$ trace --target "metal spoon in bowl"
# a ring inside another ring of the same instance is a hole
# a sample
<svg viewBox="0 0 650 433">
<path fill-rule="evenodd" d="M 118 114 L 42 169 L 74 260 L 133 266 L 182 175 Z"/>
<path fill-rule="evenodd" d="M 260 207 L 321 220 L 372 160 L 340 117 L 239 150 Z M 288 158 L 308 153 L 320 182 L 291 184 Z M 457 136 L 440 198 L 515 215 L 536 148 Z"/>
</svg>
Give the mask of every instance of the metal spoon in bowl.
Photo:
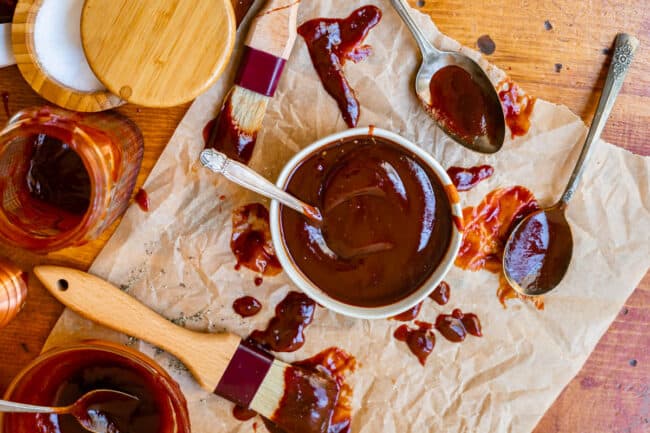
<svg viewBox="0 0 650 433">
<path fill-rule="evenodd" d="M 594 144 L 599 138 L 612 109 L 616 98 L 620 90 L 636 49 L 639 43 L 637 39 L 627 34 L 619 34 L 616 39 L 613 58 L 596 112 L 579 158 L 565 190 L 558 203 L 548 208 L 537 211 L 523 219 L 512 231 L 505 247 L 503 262 L 504 273 L 511 286 L 519 293 L 531 296 L 541 295 L 554 289 L 564 277 L 571 261 L 573 246 L 571 230 L 565 215 L 565 210 L 577 187 Z"/>
<path fill-rule="evenodd" d="M 496 90 L 483 70 L 475 61 L 463 54 L 438 50 L 429 42 L 408 12 L 407 7 L 404 0 L 390 0 L 393 6 L 413 35 L 421 51 L 423 60 L 416 77 L 415 86 L 416 93 L 426 108 L 432 105 L 432 98 L 430 86 L 434 74 L 443 68 L 449 66 L 456 66 L 461 68 L 469 74 L 472 80 L 479 88 L 483 96 L 487 115 L 494 119 L 494 133 L 491 138 L 487 133 L 472 139 L 458 135 L 455 131 L 449 128 L 447 124 L 437 111 L 431 109 L 429 113 L 443 131 L 460 144 L 471 150 L 484 153 L 495 153 L 502 147 L 505 135 L 505 119 L 503 113 L 503 109 Z"/>
<path fill-rule="evenodd" d="M 63 407 L 48 407 L 18 403 L 0 400 L 0 412 L 55 414 L 61 415 L 66 414 L 72 415 L 79 423 L 83 427 L 90 432 L 97 433 L 120 433 L 119 426 L 126 423 L 129 419 L 120 419 L 129 416 L 136 410 L 139 404 L 139 399 L 132 395 L 117 391 L 100 389 L 92 391 L 84 395 L 71 405 Z M 119 410 L 111 411 L 111 406 L 116 404 L 120 406 Z"/>
</svg>

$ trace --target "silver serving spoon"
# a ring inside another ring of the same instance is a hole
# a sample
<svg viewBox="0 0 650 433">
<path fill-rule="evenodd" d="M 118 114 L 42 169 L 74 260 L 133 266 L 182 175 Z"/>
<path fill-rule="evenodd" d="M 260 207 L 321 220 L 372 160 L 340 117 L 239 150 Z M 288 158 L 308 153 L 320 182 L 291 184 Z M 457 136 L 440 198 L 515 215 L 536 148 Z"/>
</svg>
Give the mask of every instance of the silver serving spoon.
<svg viewBox="0 0 650 433">
<path fill-rule="evenodd" d="M 575 193 L 594 144 L 599 138 L 619 93 L 636 49 L 640 43 L 635 37 L 625 34 L 619 34 L 616 39 L 614 53 L 600 100 L 581 153 L 563 195 L 555 205 L 535 212 L 528 216 L 517 225 L 511 234 L 505 247 L 503 262 L 504 273 L 511 286 L 519 293 L 531 296 L 541 295 L 554 289 L 564 277 L 571 261 L 573 246 L 571 230 L 565 215 L 565 211 L 569 201 Z"/>
<path fill-rule="evenodd" d="M 100 389 L 92 391 L 79 398 L 76 402 L 69 406 L 61 407 L 51 407 L 32 405 L 12 402 L 0 400 L 0 412 L 21 413 L 29 413 L 56 414 L 60 415 L 67 414 L 74 416 L 81 425 L 90 432 L 97 433 L 119 433 L 117 426 L 119 422 L 118 419 L 122 414 L 135 411 L 139 403 L 139 399 L 129 394 L 117 391 Z M 120 413 L 115 414 L 94 409 L 94 406 L 101 405 L 105 405 L 109 406 L 116 403 L 125 404 L 132 404 L 131 411 L 121 408 Z"/>
<path fill-rule="evenodd" d="M 444 67 L 455 65 L 465 70 L 481 90 L 486 99 L 486 107 L 489 113 L 493 113 L 497 122 L 495 136 L 492 140 L 486 135 L 476 137 L 471 141 L 454 133 L 454 131 L 447 128 L 446 123 L 440 119 L 435 111 L 428 111 L 440 128 L 454 140 L 468 149 L 484 153 L 495 153 L 502 147 L 505 136 L 505 119 L 503 113 L 503 109 L 496 90 L 483 70 L 475 61 L 463 54 L 438 50 L 429 42 L 410 15 L 404 0 L 390 0 L 393 6 L 413 35 L 421 51 L 423 60 L 416 77 L 415 86 L 416 93 L 426 108 L 430 107 L 432 102 L 430 87 L 431 80 L 435 73 Z"/>
</svg>

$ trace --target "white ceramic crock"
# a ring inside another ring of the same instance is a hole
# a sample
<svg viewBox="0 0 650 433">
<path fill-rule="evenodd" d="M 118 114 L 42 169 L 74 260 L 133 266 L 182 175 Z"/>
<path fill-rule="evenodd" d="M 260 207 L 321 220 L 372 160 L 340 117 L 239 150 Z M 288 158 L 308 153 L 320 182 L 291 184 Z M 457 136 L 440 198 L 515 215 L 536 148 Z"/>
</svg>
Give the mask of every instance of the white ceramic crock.
<svg viewBox="0 0 650 433">
<path fill-rule="evenodd" d="M 462 237 L 457 221 L 462 221 L 462 211 L 456 190 L 444 168 L 428 153 L 408 140 L 394 133 L 371 126 L 347 130 L 323 138 L 305 148 L 294 156 L 284 167 L 276 183 L 281 188 L 285 189 L 291 174 L 302 162 L 325 147 L 342 139 L 368 135 L 384 138 L 397 144 L 416 155 L 438 176 L 445 188 L 454 220 L 451 225 L 453 231 L 449 247 L 439 266 L 419 288 L 407 297 L 395 303 L 379 307 L 361 307 L 348 304 L 333 298 L 310 281 L 296 265 L 292 259 L 282 234 L 280 218 L 280 203 L 272 200 L 270 212 L 270 225 L 273 243 L 278 258 L 284 270 L 294 283 L 311 298 L 323 306 L 343 315 L 364 319 L 378 319 L 391 317 L 407 310 L 424 300 L 443 279 L 453 264 L 460 248 Z"/>
</svg>

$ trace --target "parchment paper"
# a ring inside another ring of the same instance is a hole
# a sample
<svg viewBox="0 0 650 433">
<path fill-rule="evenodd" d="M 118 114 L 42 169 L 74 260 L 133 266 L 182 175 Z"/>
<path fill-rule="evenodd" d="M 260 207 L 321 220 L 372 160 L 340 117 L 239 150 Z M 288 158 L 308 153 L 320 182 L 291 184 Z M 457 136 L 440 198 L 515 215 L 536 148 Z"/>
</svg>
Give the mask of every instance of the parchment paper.
<svg viewBox="0 0 650 433">
<path fill-rule="evenodd" d="M 350 379 L 354 389 L 353 433 L 455 432 L 529 432 L 585 360 L 648 268 L 650 253 L 650 160 L 600 141 L 568 213 L 575 240 L 574 260 L 560 288 L 546 299 L 546 310 L 537 312 L 531 304 L 515 300 L 504 309 L 495 296 L 498 276 L 484 271 L 473 273 L 454 268 L 446 278 L 452 288 L 451 302 L 443 308 L 426 301 L 419 319 L 433 322 L 438 313 L 458 308 L 478 314 L 484 327 L 484 338 L 469 337 L 463 344 L 454 344 L 437 335 L 437 344 L 425 367 L 392 334 L 400 323 L 386 320 L 370 321 L 350 319 L 319 308 L 312 325 L 306 331 L 307 344 L 297 353 L 279 355 L 285 360 L 303 359 L 331 346 L 340 346 L 354 355 L 361 365 Z M 253 329 L 264 329 L 277 303 L 291 290 L 297 290 L 284 274 L 266 279 L 261 287 L 255 287 L 253 271 L 234 271 L 235 259 L 229 248 L 231 209 L 251 201 L 265 201 L 198 167 L 202 127 L 214 116 L 232 82 L 237 55 L 227 74 L 206 94 L 197 99 L 178 128 L 145 185 L 152 204 L 148 214 L 133 205 L 90 271 L 107 279 L 167 317 L 190 328 L 215 332 L 223 329 L 246 337 Z M 359 64 L 346 64 L 346 71 L 362 105 L 360 125 L 372 124 L 400 133 L 432 153 L 444 166 L 486 164 L 496 167 L 494 177 L 461 196 L 463 206 L 476 205 L 491 189 L 520 184 L 532 190 L 544 206 L 557 200 L 572 169 L 587 131 L 583 122 L 566 108 L 538 99 L 528 136 L 507 141 L 500 152 L 489 157 L 465 150 L 437 130 L 418 103 L 411 87 L 419 60 L 414 41 L 387 1 L 368 1 L 381 7 L 385 16 L 366 41 L 374 47 L 374 54 Z M 304 43 L 299 37 L 259 136 L 252 166 L 272 180 L 295 152 L 318 138 L 346 128 L 334 101 L 326 94 L 314 70 Z M 66 310 L 52 334 L 48 345 L 64 344 L 77 337 L 102 337 L 133 345 L 168 368 L 187 394 L 194 433 L 252 432 L 252 421 L 238 422 L 231 415 L 232 404 L 200 389 L 176 360 L 146 344 L 100 329 Z M 435 44 L 444 49 L 462 50 L 480 62 L 496 84 L 506 75 L 477 54 L 438 32 L 428 17 L 414 11 L 416 20 Z M 355 1 L 303 1 L 298 22 L 317 17 L 344 17 L 362 4 Z M 265 304 L 261 313 L 250 319 L 239 318 L 231 308 L 233 300 L 245 294 L 255 296 Z"/>
</svg>

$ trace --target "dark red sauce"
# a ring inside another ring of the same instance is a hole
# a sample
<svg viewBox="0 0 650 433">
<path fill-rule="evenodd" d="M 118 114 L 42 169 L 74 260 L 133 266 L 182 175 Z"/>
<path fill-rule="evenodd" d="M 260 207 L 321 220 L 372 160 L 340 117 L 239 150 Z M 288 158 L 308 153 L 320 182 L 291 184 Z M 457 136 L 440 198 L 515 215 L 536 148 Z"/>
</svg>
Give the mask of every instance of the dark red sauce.
<svg viewBox="0 0 650 433">
<path fill-rule="evenodd" d="M 348 59 L 354 62 L 360 62 L 370 55 L 372 51 L 370 46 L 362 44 L 370 30 L 378 24 L 382 16 L 381 10 L 374 6 L 365 6 L 358 9 L 345 19 L 330 19 L 320 18 L 307 21 L 298 28 L 298 32 L 305 40 L 314 66 L 326 90 L 337 102 L 340 110 L 347 125 L 352 128 L 357 125 L 360 113 L 360 107 L 354 91 L 344 75 L 343 67 Z"/>
<path fill-rule="evenodd" d="M 398 315 L 392 317 L 393 321 L 394 320 L 405 322 L 411 321 L 417 318 L 420 312 L 423 303 L 421 302 L 410 309 L 403 312 Z"/>
<path fill-rule="evenodd" d="M 238 420 L 242 421 L 246 421 L 251 419 L 255 417 L 257 414 L 256 412 L 250 409 L 237 405 L 236 404 L 233 408 L 233 416 Z"/>
<path fill-rule="evenodd" d="M 356 361 L 354 357 L 340 348 L 333 347 L 327 349 L 308 359 L 294 363 L 294 368 L 287 369 L 285 375 L 285 392 L 283 401 L 274 415 L 273 420 L 292 430 L 286 430 L 296 433 L 349 433 L 351 428 L 352 414 L 351 402 L 353 391 L 350 385 L 346 381 L 347 376 L 356 369 Z M 308 379 L 303 372 L 315 373 L 326 379 L 325 386 L 314 386 L 315 382 Z M 271 422 L 264 420 L 271 433 L 284 433 L 284 431 Z M 329 427 L 321 421 L 330 419 Z M 288 400 L 296 397 L 300 398 L 298 402 Z"/>
<path fill-rule="evenodd" d="M 468 333 L 477 337 L 482 337 L 480 321 L 476 315 L 472 313 L 464 313 L 459 309 L 454 309 L 451 315 L 440 314 L 436 319 L 435 328 L 448 340 L 454 342 L 462 342 Z"/>
<path fill-rule="evenodd" d="M 233 303 L 233 308 L 236 313 L 243 317 L 250 317 L 256 315 L 262 309 L 262 305 L 256 298 L 249 296 L 245 296 L 235 300 Z"/>
<path fill-rule="evenodd" d="M 433 300 L 440 305 L 445 305 L 448 303 L 450 296 L 450 288 L 449 284 L 444 281 L 442 281 L 434 290 L 429 296 Z"/>
<path fill-rule="evenodd" d="M 257 131 L 245 131 L 233 116 L 233 109 L 232 102 L 229 95 L 219 114 L 204 127 L 203 136 L 206 144 L 206 148 L 213 148 L 225 154 L 230 158 L 245 164 L 249 162 L 252 156 L 256 141 L 257 135 Z"/>
<path fill-rule="evenodd" d="M 11 115 L 9 107 L 9 96 L 10 96 L 9 92 L 5 91 L 4 90 L 1 94 L 2 98 L 3 106 L 6 116 L 10 119 Z"/>
<path fill-rule="evenodd" d="M 0 0 L 0 23 L 8 23 L 12 21 L 14 12 L 17 4 L 18 0 Z"/>
<path fill-rule="evenodd" d="M 433 350 L 435 345 L 435 336 L 431 330 L 433 326 L 432 324 L 426 322 L 416 321 L 417 328 L 411 328 L 407 325 L 402 325 L 394 332 L 394 336 L 397 340 L 405 342 L 411 351 L 418 359 L 421 364 L 425 365 L 427 359 Z"/>
<path fill-rule="evenodd" d="M 522 136 L 526 135 L 530 127 L 530 117 L 534 108 L 536 99 L 525 94 L 520 90 L 518 86 L 508 78 L 498 85 L 498 92 L 504 111 L 506 123 L 510 129 L 512 138 L 516 136 Z"/>
<path fill-rule="evenodd" d="M 311 324 L 316 307 L 316 303 L 304 294 L 297 292 L 291 292 L 276 306 L 275 315 L 268 324 L 265 331 L 256 330 L 250 335 L 250 339 L 259 344 L 266 349 L 278 352 L 292 352 L 299 349 L 303 346 L 305 341 L 304 330 Z"/>
<path fill-rule="evenodd" d="M 474 271 L 485 269 L 491 272 L 502 274 L 502 261 L 505 245 L 512 230 L 524 217 L 539 209 L 539 205 L 531 191 L 522 186 L 507 187 L 491 191 L 476 207 L 468 207 L 463 210 L 465 227 L 463 233 L 463 238 L 457 259 L 454 264 L 460 268 Z M 497 295 L 505 307 L 505 300 L 517 297 L 533 301 L 538 308 L 543 308 L 543 301 L 541 297 L 532 298 L 519 295 L 506 283 L 505 278 L 501 278 L 501 283 Z"/>
<path fill-rule="evenodd" d="M 71 214 L 76 215 L 84 215 L 89 207 L 91 183 L 89 175 L 80 156 L 65 143 L 57 139 L 44 134 L 39 134 L 31 137 L 32 143 L 32 154 L 26 178 L 27 189 L 33 198 Z"/>
<path fill-rule="evenodd" d="M 269 212 L 261 203 L 251 203 L 234 210 L 232 217 L 233 232 L 231 238 L 231 249 L 237 259 L 236 270 L 243 266 L 267 276 L 277 275 L 282 269 L 273 247 L 269 225 Z"/>
<path fill-rule="evenodd" d="M 572 250 L 572 236 L 571 231 L 561 211 L 542 212 L 537 213 L 526 220 L 506 248 L 504 264 L 510 278 L 529 293 L 534 293 L 540 289 L 557 286 L 562 279 L 568 267 L 569 260 L 565 260 L 568 253 L 569 257 Z"/>
<path fill-rule="evenodd" d="M 283 208 L 281 212 L 281 230 L 293 261 L 311 281 L 334 298 L 349 304 L 367 307 L 386 305 L 401 300 L 417 290 L 436 269 L 447 251 L 452 231 L 451 208 L 443 185 L 434 172 L 415 155 L 380 137 L 359 136 L 336 142 L 304 161 L 290 176 L 287 190 L 307 203 L 317 206 L 323 212 L 323 224 L 316 224 L 294 211 Z"/>
<path fill-rule="evenodd" d="M 451 133 L 462 140 L 472 142 L 479 137 L 486 136 L 491 144 L 496 142 L 502 114 L 500 110 L 495 113 L 491 112 L 488 97 L 472 78 L 470 74 L 459 66 L 451 65 L 439 69 L 433 76 L 430 82 L 431 102 L 430 108 L 436 118 Z"/>
<path fill-rule="evenodd" d="M 239 26 L 254 2 L 254 0 L 232 0 L 232 2 L 235 14 L 237 24 L 238 28 Z"/>
<path fill-rule="evenodd" d="M 261 286 L 263 282 L 263 278 L 258 276 L 254 278 L 254 284 L 259 287 L 260 286 Z"/>
<path fill-rule="evenodd" d="M 142 211 L 147 212 L 149 211 L 150 202 L 149 201 L 148 195 L 145 189 L 144 188 L 140 188 L 136 194 L 134 200 L 138 205 Z"/>
<path fill-rule="evenodd" d="M 466 191 L 475 187 L 478 183 L 492 176 L 494 172 L 494 167 L 487 165 L 481 165 L 468 168 L 458 167 L 450 167 L 447 171 L 453 183 L 458 191 Z"/>
</svg>

